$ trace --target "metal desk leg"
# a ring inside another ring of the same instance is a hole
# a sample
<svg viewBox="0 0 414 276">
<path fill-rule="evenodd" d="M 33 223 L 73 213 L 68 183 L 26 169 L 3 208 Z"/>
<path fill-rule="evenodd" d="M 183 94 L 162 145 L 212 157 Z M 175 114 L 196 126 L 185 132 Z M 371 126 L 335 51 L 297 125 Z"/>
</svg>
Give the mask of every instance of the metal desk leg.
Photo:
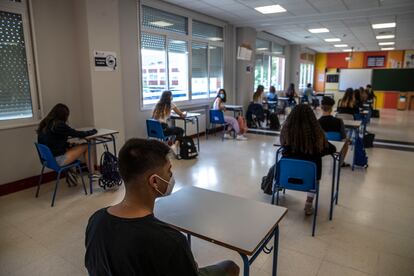
<svg viewBox="0 0 414 276">
<path fill-rule="evenodd" d="M 187 132 L 186 134 L 187 128 L 187 120 L 186 119 L 182 120 L 184 121 L 184 135 L 187 136 Z"/>
<path fill-rule="evenodd" d="M 249 276 L 249 272 L 250 266 L 248 257 L 244 254 L 240 253 L 241 256 L 243 260 L 244 266 L 243 275 L 245 276 Z"/>
<path fill-rule="evenodd" d="M 342 154 L 340 154 L 338 158 L 338 166 L 337 171 L 336 188 L 335 205 L 339 204 L 338 203 L 339 193 L 339 185 L 341 169 L 341 164 Z"/>
<path fill-rule="evenodd" d="M 200 141 L 199 137 L 200 139 L 199 130 L 199 120 L 197 116 L 194 118 L 196 118 L 196 122 L 197 136 L 197 140 L 198 150 L 200 153 Z"/>
<path fill-rule="evenodd" d="M 94 193 L 93 192 L 93 180 L 91 168 L 92 164 L 91 163 L 91 143 L 92 142 L 88 141 L 88 173 L 90 188 L 90 194 Z"/>
<path fill-rule="evenodd" d="M 360 135 L 358 133 L 358 131 L 355 127 L 353 130 L 354 133 L 353 142 L 354 153 L 352 161 L 352 171 L 354 171 L 355 163 L 355 159 L 356 143 L 356 139 L 357 139 L 356 135 Z"/>
<path fill-rule="evenodd" d="M 336 160 L 335 155 L 332 155 L 333 160 L 333 164 L 332 181 L 331 194 L 330 203 L 329 220 L 332 220 L 333 212 L 333 203 L 335 199 L 334 198 L 335 183 L 336 177 Z"/>
<path fill-rule="evenodd" d="M 112 134 L 110 135 L 112 139 L 114 152 L 114 156 L 117 157 L 116 146 L 115 140 L 115 136 Z"/>
<path fill-rule="evenodd" d="M 277 274 L 277 269 L 278 257 L 278 253 L 279 235 L 279 225 L 277 225 L 275 230 L 274 233 L 274 240 L 273 257 L 273 263 L 272 276 L 276 276 Z"/>
<path fill-rule="evenodd" d="M 190 248 L 191 250 L 191 235 L 189 234 L 187 234 L 187 240 Z"/>
</svg>

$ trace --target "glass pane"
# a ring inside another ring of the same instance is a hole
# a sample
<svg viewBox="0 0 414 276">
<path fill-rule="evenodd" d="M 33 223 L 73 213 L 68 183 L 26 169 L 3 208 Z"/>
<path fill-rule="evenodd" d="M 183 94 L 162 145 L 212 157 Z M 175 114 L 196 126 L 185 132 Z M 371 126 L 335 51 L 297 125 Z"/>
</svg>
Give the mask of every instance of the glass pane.
<svg viewBox="0 0 414 276">
<path fill-rule="evenodd" d="M 256 39 L 256 52 L 270 52 L 271 48 L 270 47 L 271 45 L 269 41 L 260 39 Z"/>
<path fill-rule="evenodd" d="M 143 99 L 144 105 L 148 104 L 152 104 L 157 102 L 162 92 L 167 89 L 166 59 L 165 39 L 163 36 L 153 35 L 142 33 L 141 40 L 142 71 Z"/>
<path fill-rule="evenodd" d="M 223 41 L 223 29 L 224 28 L 213 25 L 193 20 L 192 29 L 192 35 L 195 37 L 203 38 L 212 41 Z"/>
<path fill-rule="evenodd" d="M 146 6 L 142 6 L 143 12 L 142 26 L 153 29 L 159 29 L 173 32 L 183 34 L 188 34 L 188 22 L 187 18 L 163 11 Z"/>
<path fill-rule="evenodd" d="M 208 98 L 208 87 L 207 54 L 207 43 L 192 43 L 192 99 L 197 99 Z"/>
<path fill-rule="evenodd" d="M 24 38 L 22 16 L 19 14 L 11 13 L 0 11 L 0 120 L 4 120 L 24 118 L 33 118 L 31 97 L 26 55 Z"/>
<path fill-rule="evenodd" d="M 169 72 L 169 88 L 172 92 L 174 97 L 174 101 L 179 101 L 188 100 L 189 97 L 188 92 L 188 44 L 186 41 L 176 40 L 169 40 L 168 50 Z"/>
<path fill-rule="evenodd" d="M 209 47 L 210 51 L 210 88 L 209 86 L 210 92 L 210 97 L 215 97 L 218 90 L 218 89 L 223 88 L 223 48 L 221 47 L 211 46 Z"/>
<path fill-rule="evenodd" d="M 271 85 L 275 86 L 276 90 L 279 91 L 283 91 L 284 89 L 284 84 L 285 64 L 285 59 L 280 57 L 272 57 L 271 84 Z"/>
<path fill-rule="evenodd" d="M 262 83 L 261 83 L 265 88 L 265 90 L 269 90 L 268 89 L 270 85 L 270 56 L 265 55 L 263 61 L 263 76 Z"/>
<path fill-rule="evenodd" d="M 274 42 L 272 42 L 272 53 L 275 54 L 283 54 L 284 52 L 284 48 L 283 46 L 278 44 Z"/>
<path fill-rule="evenodd" d="M 262 84 L 263 80 L 263 55 L 256 55 L 255 70 L 255 79 L 254 88 L 252 89 L 256 89 L 257 86 Z"/>
</svg>

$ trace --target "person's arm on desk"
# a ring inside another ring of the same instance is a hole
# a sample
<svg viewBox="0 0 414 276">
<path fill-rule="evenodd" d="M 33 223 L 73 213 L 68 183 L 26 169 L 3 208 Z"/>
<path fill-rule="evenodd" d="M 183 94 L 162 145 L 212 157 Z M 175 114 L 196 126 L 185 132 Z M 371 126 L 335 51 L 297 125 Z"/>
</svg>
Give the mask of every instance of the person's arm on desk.
<svg viewBox="0 0 414 276">
<path fill-rule="evenodd" d="M 184 112 L 180 110 L 177 106 L 173 105 L 172 107 L 173 111 L 181 117 L 184 117 L 182 118 L 186 117 L 186 113 L 187 114 L 184 110 Z"/>
<path fill-rule="evenodd" d="M 93 129 L 85 131 L 78 131 L 72 128 L 65 123 L 63 122 L 59 122 L 53 127 L 52 128 L 52 132 L 56 133 L 57 134 L 61 134 L 67 136 L 73 137 L 82 138 L 92 135 L 96 134 L 98 130 L 94 129 Z"/>
</svg>

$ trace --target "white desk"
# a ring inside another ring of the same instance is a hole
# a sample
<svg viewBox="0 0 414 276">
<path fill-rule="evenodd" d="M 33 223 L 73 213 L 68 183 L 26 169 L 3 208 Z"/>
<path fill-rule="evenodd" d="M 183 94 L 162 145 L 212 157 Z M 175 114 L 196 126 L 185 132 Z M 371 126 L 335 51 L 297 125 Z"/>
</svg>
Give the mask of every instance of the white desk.
<svg viewBox="0 0 414 276">
<path fill-rule="evenodd" d="M 199 129 L 199 116 L 202 114 L 198 113 L 186 112 L 186 116 L 184 117 L 182 117 L 177 114 L 173 112 L 172 112 L 170 116 L 170 117 L 173 121 L 175 126 L 175 120 L 183 120 L 184 122 L 184 135 L 187 135 L 187 122 L 193 122 L 194 119 L 196 122 L 197 142 L 198 151 L 200 151 Z"/>
<path fill-rule="evenodd" d="M 230 105 L 226 104 L 225 107 L 226 111 L 233 111 L 234 116 L 235 118 L 237 114 L 239 114 L 243 116 L 244 112 L 243 111 L 243 106 L 239 105 Z"/>
<path fill-rule="evenodd" d="M 332 144 L 336 147 L 336 151 L 333 155 L 332 153 L 333 162 L 332 183 L 331 192 L 330 209 L 329 216 L 329 220 L 332 220 L 334 205 L 333 203 L 338 204 L 339 192 L 339 185 L 341 169 L 341 164 L 344 156 L 343 155 L 343 149 L 345 145 L 345 142 L 341 141 L 330 141 L 328 142 Z"/>
<path fill-rule="evenodd" d="M 251 264 L 261 252 L 263 250 L 270 253 L 271 249 L 265 247 L 272 237 L 274 237 L 273 271 L 272 275 L 276 275 L 277 269 L 278 242 L 279 230 L 279 223 L 287 212 L 287 208 L 268 204 L 234 196 L 190 186 L 187 186 L 167 197 L 161 198 L 156 202 L 154 213 L 156 217 L 182 232 L 186 233 L 191 247 L 191 237 L 192 235 L 204 240 L 214 243 L 238 252 L 243 259 L 244 265 L 244 276 L 249 275 L 249 268 Z M 249 260 L 247 256 L 252 256 Z"/>
</svg>

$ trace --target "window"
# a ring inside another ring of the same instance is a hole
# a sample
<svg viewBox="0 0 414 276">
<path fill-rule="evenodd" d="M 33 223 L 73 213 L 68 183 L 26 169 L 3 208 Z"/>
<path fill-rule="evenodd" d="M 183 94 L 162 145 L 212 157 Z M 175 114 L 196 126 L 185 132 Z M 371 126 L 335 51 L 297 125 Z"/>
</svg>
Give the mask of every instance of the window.
<svg viewBox="0 0 414 276">
<path fill-rule="evenodd" d="M 197 99 L 208 98 L 208 71 L 207 64 L 208 66 L 207 54 L 208 44 L 198 43 L 192 43 L 192 98 Z"/>
<path fill-rule="evenodd" d="M 276 43 L 261 39 L 256 39 L 256 55 L 255 72 L 255 76 L 254 89 L 259 85 L 263 85 L 266 91 L 271 86 L 275 86 L 277 91 L 284 91 L 285 67 L 285 59 L 282 55 L 284 51 L 283 46 Z"/>
<path fill-rule="evenodd" d="M 12 120 L 15 122 L 27 122 L 37 118 L 36 97 L 34 86 L 31 82 L 33 68 L 29 67 L 30 59 L 28 48 L 30 49 L 30 43 L 25 39 L 30 36 L 26 33 L 29 29 L 26 25 L 25 12 L 21 12 L 21 8 L 24 3 L 10 3 L 10 8 L 6 5 L 0 12 L 0 125 L 8 124 Z"/>
<path fill-rule="evenodd" d="M 300 66 L 300 72 L 299 85 L 299 89 L 304 89 L 308 83 L 313 83 L 314 65 L 310 63 L 301 63 Z"/>
<path fill-rule="evenodd" d="M 171 90 L 174 96 L 174 101 L 187 101 L 203 99 L 208 99 L 215 96 L 217 90 L 223 86 L 223 39 L 223 28 L 153 8 L 143 5 L 142 10 L 142 21 L 141 26 L 143 31 L 141 37 L 142 83 L 142 97 L 144 106 L 155 104 L 164 90 Z M 191 24 L 192 35 L 189 34 L 188 24 Z"/>
</svg>

